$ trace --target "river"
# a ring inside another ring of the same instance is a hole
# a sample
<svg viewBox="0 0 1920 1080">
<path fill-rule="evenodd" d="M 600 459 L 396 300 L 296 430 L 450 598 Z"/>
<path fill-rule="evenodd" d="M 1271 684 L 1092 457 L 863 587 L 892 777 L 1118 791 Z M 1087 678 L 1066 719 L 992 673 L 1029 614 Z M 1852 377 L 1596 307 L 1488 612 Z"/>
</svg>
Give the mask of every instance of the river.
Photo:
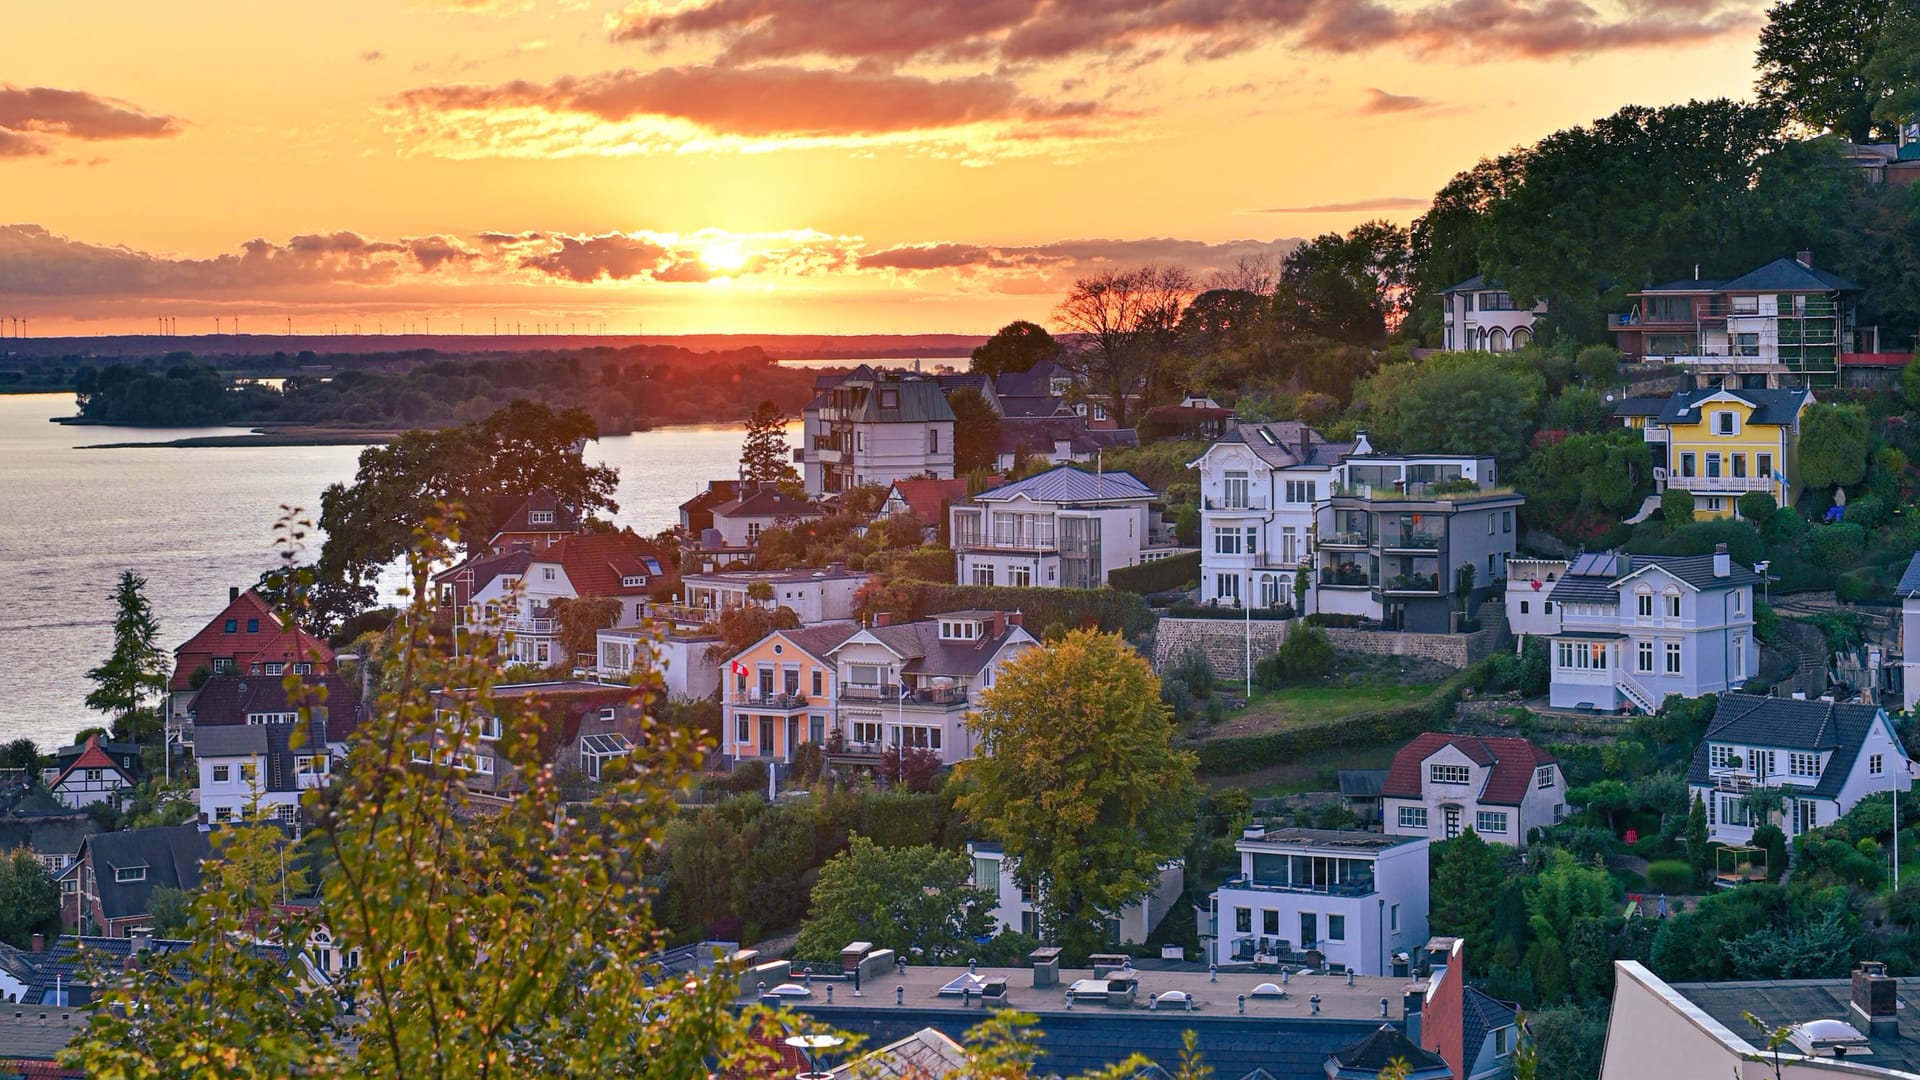
<svg viewBox="0 0 1920 1080">
<path fill-rule="evenodd" d="M 83 704 L 91 685 L 84 675 L 111 652 L 112 589 L 122 570 L 145 576 L 164 647 L 171 651 L 225 606 L 228 586 L 247 586 L 276 564 L 271 533 L 284 505 L 300 506 L 317 516 L 319 495 L 327 484 L 352 480 L 360 446 L 87 449 L 89 445 L 240 433 L 246 429 L 142 429 L 59 426 L 48 419 L 74 411 L 71 394 L 0 395 L 0 741 L 29 736 L 45 749 L 70 741 L 75 731 L 104 721 Z M 588 458 L 620 468 L 617 523 L 650 534 L 677 522 L 677 506 L 713 479 L 735 475 L 742 430 L 732 424 L 673 427 L 602 439 L 587 448 Z"/>
</svg>

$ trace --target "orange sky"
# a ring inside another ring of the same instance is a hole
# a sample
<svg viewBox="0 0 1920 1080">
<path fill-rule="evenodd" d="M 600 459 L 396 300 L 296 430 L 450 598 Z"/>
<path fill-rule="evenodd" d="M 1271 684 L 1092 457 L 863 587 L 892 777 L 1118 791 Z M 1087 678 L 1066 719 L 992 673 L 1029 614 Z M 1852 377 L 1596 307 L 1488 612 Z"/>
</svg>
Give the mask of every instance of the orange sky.
<svg viewBox="0 0 1920 1080">
<path fill-rule="evenodd" d="M 609 331 L 986 332 L 1016 316 L 1043 320 L 1072 277 L 1102 265 L 1176 260 L 1202 273 L 1376 216 L 1408 222 L 1434 190 L 1477 159 L 1622 106 L 1747 93 L 1762 0 L 338 0 L 302 6 L 244 0 L 94 0 L 86 5 L 20 4 L 8 13 L 6 81 L 0 83 L 0 319 L 28 317 L 31 336 L 148 330 L 169 314 L 182 334 L 213 331 L 215 318 L 306 333 L 423 323 L 483 330 L 493 321 L 603 323 Z"/>
</svg>

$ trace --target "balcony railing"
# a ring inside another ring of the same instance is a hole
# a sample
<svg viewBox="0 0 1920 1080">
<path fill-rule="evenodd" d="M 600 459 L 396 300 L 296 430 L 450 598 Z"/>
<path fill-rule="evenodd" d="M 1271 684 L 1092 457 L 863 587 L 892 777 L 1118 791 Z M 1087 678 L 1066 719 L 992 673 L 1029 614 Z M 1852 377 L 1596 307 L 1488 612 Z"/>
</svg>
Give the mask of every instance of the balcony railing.
<svg viewBox="0 0 1920 1080">
<path fill-rule="evenodd" d="M 757 688 L 750 688 L 743 693 L 737 692 L 733 698 L 734 705 L 782 710 L 806 708 L 809 703 L 808 696 L 798 692 L 776 692 L 764 691 Z"/>
<path fill-rule="evenodd" d="M 1362 897 L 1374 894 L 1378 890 L 1373 882 L 1316 885 L 1279 882 L 1241 876 L 1228 881 L 1223 887 L 1228 889 L 1351 897 Z"/>
<path fill-rule="evenodd" d="M 1752 491 L 1772 491 L 1775 484 L 1770 477 L 1696 476 L 1675 476 L 1669 478 L 1669 486 L 1695 493 L 1740 493 Z"/>
<path fill-rule="evenodd" d="M 1265 495 L 1255 495 L 1244 499 L 1230 499 L 1218 496 L 1206 496 L 1204 502 L 1204 509 L 1211 511 L 1264 511 L 1269 509 Z"/>
<path fill-rule="evenodd" d="M 1382 547 L 1403 550 L 1420 550 L 1437 551 L 1440 546 L 1441 537 L 1438 533 L 1412 530 L 1388 530 L 1382 534 Z"/>
<path fill-rule="evenodd" d="M 1440 591 L 1438 574 L 1407 574 L 1390 577 L 1384 585 L 1384 591 L 1391 593 L 1404 593 L 1437 595 Z"/>
<path fill-rule="evenodd" d="M 557 622 L 554 618 L 531 617 L 503 617 L 499 624 L 502 631 L 519 634 L 550 635 L 556 632 Z"/>
<path fill-rule="evenodd" d="M 962 548 L 982 550 L 1037 551 L 1053 550 L 1056 546 L 1056 535 L 1050 530 L 1035 530 L 1026 532 L 996 531 L 991 534 L 976 530 L 963 530 L 957 535 L 956 544 Z"/>
<path fill-rule="evenodd" d="M 964 686 L 951 686 L 949 687 L 927 687 L 910 690 L 906 700 L 908 704 L 944 706 L 959 704 L 965 704 L 968 700 L 968 688 Z"/>
<path fill-rule="evenodd" d="M 1321 585 L 1331 587 L 1356 588 L 1371 588 L 1374 579 L 1367 571 L 1358 569 L 1328 568 L 1322 567 L 1319 577 Z"/>
<path fill-rule="evenodd" d="M 1373 541 L 1373 534 L 1363 531 L 1331 531 L 1321 535 L 1319 543 L 1323 547 L 1345 547 L 1362 548 L 1369 547 Z"/>
<path fill-rule="evenodd" d="M 1759 785 L 1755 774 L 1749 771 L 1728 770 L 1715 773 L 1712 777 L 1716 791 L 1735 794 L 1746 794 Z"/>
<path fill-rule="evenodd" d="M 900 687 L 896 684 L 867 684 L 841 683 L 839 687 L 839 695 L 842 700 L 875 701 L 893 702 L 900 700 Z"/>
</svg>

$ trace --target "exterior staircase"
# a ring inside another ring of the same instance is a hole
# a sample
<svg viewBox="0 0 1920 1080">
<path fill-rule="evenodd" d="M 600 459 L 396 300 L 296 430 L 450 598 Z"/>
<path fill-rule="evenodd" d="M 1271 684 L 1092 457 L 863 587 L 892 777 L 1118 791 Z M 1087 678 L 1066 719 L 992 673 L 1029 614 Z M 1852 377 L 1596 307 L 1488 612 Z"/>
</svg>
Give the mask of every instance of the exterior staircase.
<svg viewBox="0 0 1920 1080">
<path fill-rule="evenodd" d="M 1660 507 L 1661 499 L 1659 494 L 1647 496 L 1635 514 L 1625 519 L 1626 524 L 1638 524 L 1648 519 Z"/>
<path fill-rule="evenodd" d="M 1652 700 L 1652 695 L 1624 671 L 1619 671 L 1615 680 L 1615 685 L 1631 703 L 1644 713 L 1650 715 L 1658 711 L 1660 703 Z"/>
</svg>

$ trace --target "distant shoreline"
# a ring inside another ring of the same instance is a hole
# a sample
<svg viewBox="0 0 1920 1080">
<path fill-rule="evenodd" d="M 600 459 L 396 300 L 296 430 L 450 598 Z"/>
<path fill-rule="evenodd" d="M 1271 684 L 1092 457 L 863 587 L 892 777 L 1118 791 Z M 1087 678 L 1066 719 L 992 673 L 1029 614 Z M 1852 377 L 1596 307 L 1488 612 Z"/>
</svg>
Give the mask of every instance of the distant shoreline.
<svg viewBox="0 0 1920 1080">
<path fill-rule="evenodd" d="M 329 427 L 321 425 L 289 425 L 281 429 L 255 429 L 245 434 L 190 436 L 170 440 L 136 441 L 80 445 L 76 449 L 271 447 L 292 447 L 358 445 L 384 445 L 410 429 L 357 429 Z M 630 431 L 602 436 L 609 438 L 652 431 L 687 428 L 732 427 L 746 423 L 746 417 L 667 423 L 637 427 Z M 73 427 L 106 426 L 95 422 L 56 417 L 50 421 Z"/>
</svg>

